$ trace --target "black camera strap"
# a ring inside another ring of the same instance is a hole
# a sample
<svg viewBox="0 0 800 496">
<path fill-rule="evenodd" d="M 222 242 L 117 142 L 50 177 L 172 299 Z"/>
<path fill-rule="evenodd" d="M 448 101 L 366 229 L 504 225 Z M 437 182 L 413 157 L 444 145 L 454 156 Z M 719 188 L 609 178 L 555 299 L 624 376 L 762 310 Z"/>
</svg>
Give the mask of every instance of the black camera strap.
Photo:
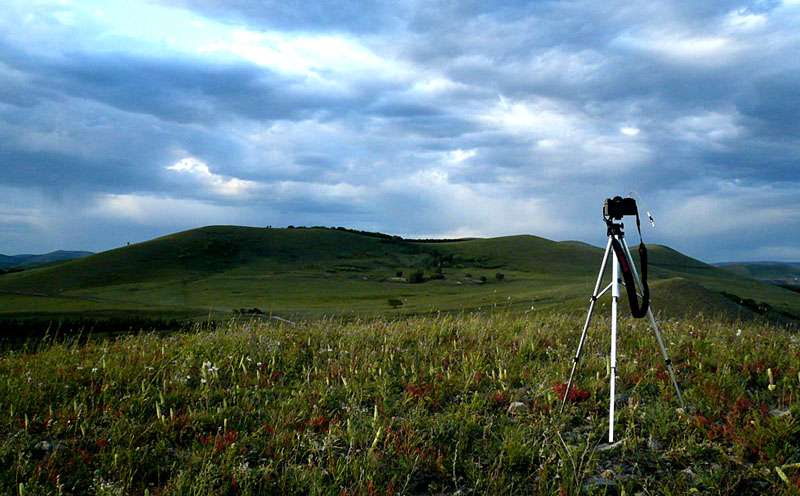
<svg viewBox="0 0 800 496">
<path fill-rule="evenodd" d="M 641 279 L 643 292 L 641 306 L 639 305 L 637 296 L 635 283 L 632 269 L 628 264 L 628 259 L 619 240 L 612 236 L 612 246 L 620 266 L 630 305 L 632 314 L 634 318 L 642 318 L 648 313 L 649 299 L 649 287 L 647 283 L 647 251 L 641 236 L 640 221 L 637 209 L 636 217 L 637 227 L 640 238 L 639 252 L 641 267 Z M 631 264 L 635 262 L 630 260 Z"/>
</svg>

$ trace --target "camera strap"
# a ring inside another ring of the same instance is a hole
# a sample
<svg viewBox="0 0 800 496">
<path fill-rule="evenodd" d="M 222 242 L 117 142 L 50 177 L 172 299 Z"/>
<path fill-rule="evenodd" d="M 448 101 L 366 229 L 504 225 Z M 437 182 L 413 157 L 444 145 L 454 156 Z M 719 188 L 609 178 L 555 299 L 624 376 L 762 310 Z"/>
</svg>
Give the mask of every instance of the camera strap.
<svg viewBox="0 0 800 496">
<path fill-rule="evenodd" d="M 643 292 L 641 306 L 639 305 L 633 273 L 629 263 L 634 263 L 632 259 L 629 261 L 619 240 L 612 236 L 612 246 L 620 266 L 630 305 L 632 314 L 634 318 L 642 318 L 648 313 L 649 299 L 649 287 L 647 283 L 647 251 L 641 237 L 640 222 L 639 216 L 637 210 L 636 217 L 637 227 L 640 237 L 639 253 L 641 265 L 641 279 Z"/>
</svg>

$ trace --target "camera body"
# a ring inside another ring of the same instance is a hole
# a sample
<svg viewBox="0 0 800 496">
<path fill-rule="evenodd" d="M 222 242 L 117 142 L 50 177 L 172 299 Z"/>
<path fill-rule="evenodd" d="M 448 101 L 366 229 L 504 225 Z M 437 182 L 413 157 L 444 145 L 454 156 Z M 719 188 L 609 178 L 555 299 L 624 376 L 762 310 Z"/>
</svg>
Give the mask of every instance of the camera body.
<svg viewBox="0 0 800 496">
<path fill-rule="evenodd" d="M 638 211 L 636 203 L 633 198 L 623 198 L 619 196 L 616 196 L 612 199 L 606 199 L 603 208 L 603 216 L 611 220 L 621 220 L 624 215 L 637 215 Z"/>
</svg>

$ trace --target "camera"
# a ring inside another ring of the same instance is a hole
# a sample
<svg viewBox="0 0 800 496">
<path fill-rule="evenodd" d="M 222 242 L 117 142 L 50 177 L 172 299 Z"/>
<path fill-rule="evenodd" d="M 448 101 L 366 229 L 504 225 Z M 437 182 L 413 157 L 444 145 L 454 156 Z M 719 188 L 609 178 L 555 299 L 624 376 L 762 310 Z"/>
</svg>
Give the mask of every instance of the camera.
<svg viewBox="0 0 800 496">
<path fill-rule="evenodd" d="M 623 198 L 619 196 L 616 196 L 612 199 L 606 199 L 603 208 L 603 216 L 611 220 L 621 220 L 624 215 L 637 215 L 638 211 L 635 200 L 632 198 Z"/>
</svg>

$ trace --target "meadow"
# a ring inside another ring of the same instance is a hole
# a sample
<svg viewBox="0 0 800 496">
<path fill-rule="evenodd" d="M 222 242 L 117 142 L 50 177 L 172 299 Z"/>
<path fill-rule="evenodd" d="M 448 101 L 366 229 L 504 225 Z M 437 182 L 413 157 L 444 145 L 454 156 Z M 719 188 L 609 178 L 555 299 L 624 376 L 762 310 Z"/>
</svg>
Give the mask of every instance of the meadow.
<svg viewBox="0 0 800 496">
<path fill-rule="evenodd" d="M 183 232 L 47 267 L 39 267 L 0 276 L 0 339 L 31 335 L 27 332 L 11 334 L 9 329 L 26 327 L 3 324 L 8 321 L 43 322 L 36 331 L 41 332 L 53 322 L 84 321 L 87 329 L 117 318 L 180 319 L 189 322 L 211 319 L 226 320 L 242 309 L 257 309 L 266 314 L 313 319 L 328 315 L 389 317 L 417 314 L 482 311 L 492 307 L 503 307 L 518 312 L 530 309 L 569 311 L 585 309 L 603 256 L 603 249 L 578 242 L 557 242 L 530 235 L 448 241 L 404 240 L 384 234 L 324 228 L 275 229 L 234 226 L 212 226 Z M 744 319 L 763 307 L 772 321 L 800 323 L 800 299 L 796 292 L 700 262 L 662 245 L 649 246 L 649 274 L 656 308 L 670 315 L 693 315 L 700 311 Z M 749 308 L 740 304 L 741 300 L 753 300 Z"/>
<path fill-rule="evenodd" d="M 796 333 L 753 321 L 733 323 L 714 317 L 659 320 L 688 408 L 681 412 L 648 323 L 624 318 L 620 322 L 616 432 L 619 443 L 609 448 L 607 442 L 609 321 L 598 312 L 564 413 L 558 411 L 584 315 L 565 313 L 510 313 L 499 308 L 492 312 L 356 319 L 322 318 L 299 322 L 241 318 L 164 335 L 145 331 L 112 340 L 48 337 L 0 355 L 0 493 L 12 495 L 43 494 L 147 495 L 288 494 L 343 495 L 396 494 L 676 494 L 797 494 L 800 490 L 800 370 L 800 339 Z"/>
</svg>

